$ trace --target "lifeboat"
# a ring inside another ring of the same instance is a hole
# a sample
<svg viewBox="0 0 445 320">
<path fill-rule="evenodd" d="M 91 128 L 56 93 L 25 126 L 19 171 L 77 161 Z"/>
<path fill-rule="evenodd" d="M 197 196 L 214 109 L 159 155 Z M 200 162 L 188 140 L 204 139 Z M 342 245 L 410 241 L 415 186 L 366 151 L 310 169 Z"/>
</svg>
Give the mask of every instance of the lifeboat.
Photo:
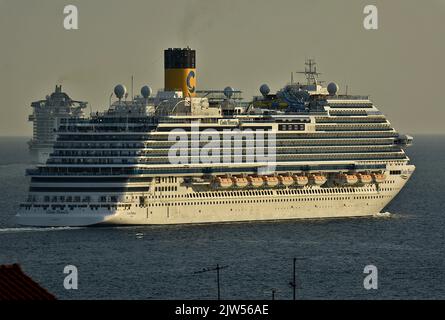
<svg viewBox="0 0 445 320">
<path fill-rule="evenodd" d="M 261 177 L 253 176 L 248 176 L 247 179 L 251 185 L 253 187 L 258 188 L 263 186 L 264 182 L 262 178 Z"/>
<path fill-rule="evenodd" d="M 214 182 L 217 188 L 221 188 L 223 189 L 230 188 L 233 184 L 232 179 L 231 179 L 228 177 L 217 177 Z"/>
<path fill-rule="evenodd" d="M 294 175 L 293 178 L 295 182 L 298 186 L 304 186 L 308 184 L 308 178 L 307 176 L 299 175 Z"/>
<path fill-rule="evenodd" d="M 247 179 L 248 178 L 242 177 L 233 177 L 233 182 L 236 187 L 241 188 L 247 187 L 249 183 Z"/>
<path fill-rule="evenodd" d="M 357 183 L 358 182 L 358 178 L 357 175 L 353 174 L 338 174 L 335 180 L 338 184 L 343 185 L 353 185 Z"/>
<path fill-rule="evenodd" d="M 292 176 L 278 176 L 279 180 L 282 185 L 287 187 L 288 186 L 292 185 L 294 182 L 294 178 L 293 180 Z"/>
<path fill-rule="evenodd" d="M 379 183 L 385 182 L 386 178 L 385 174 L 372 174 L 372 179 L 373 177 L 374 182 Z"/>
<path fill-rule="evenodd" d="M 279 184 L 279 180 L 278 177 L 274 176 L 264 176 L 263 179 L 267 186 L 270 187 L 274 187 L 278 185 Z"/>
<path fill-rule="evenodd" d="M 367 174 L 357 174 L 358 181 L 363 184 L 368 184 L 372 182 L 372 180 L 373 180 L 371 175 Z"/>
<path fill-rule="evenodd" d="M 325 176 L 321 175 L 316 175 L 314 174 L 309 176 L 309 179 L 312 184 L 319 185 L 324 185 L 322 184 L 326 183 L 327 179 Z"/>
</svg>

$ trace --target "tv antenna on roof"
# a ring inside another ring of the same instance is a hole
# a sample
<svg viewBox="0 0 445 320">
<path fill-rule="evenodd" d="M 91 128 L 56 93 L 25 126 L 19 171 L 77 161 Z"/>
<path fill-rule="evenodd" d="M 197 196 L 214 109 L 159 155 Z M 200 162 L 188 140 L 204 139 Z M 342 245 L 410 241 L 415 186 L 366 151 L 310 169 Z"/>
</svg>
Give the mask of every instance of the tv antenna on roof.
<svg viewBox="0 0 445 320">
<path fill-rule="evenodd" d="M 212 271 L 216 271 L 217 273 L 217 299 L 220 300 L 220 270 L 227 268 L 229 267 L 227 266 L 220 266 L 218 263 L 215 268 L 205 268 L 199 271 L 193 272 L 196 274 L 204 273 Z"/>
<path fill-rule="evenodd" d="M 293 277 L 292 281 L 289 282 L 289 286 L 293 289 L 293 300 L 296 300 L 296 291 L 297 287 L 296 270 L 296 265 L 297 259 L 300 260 L 304 259 L 302 258 L 295 258 L 294 256 L 293 261 Z"/>
</svg>

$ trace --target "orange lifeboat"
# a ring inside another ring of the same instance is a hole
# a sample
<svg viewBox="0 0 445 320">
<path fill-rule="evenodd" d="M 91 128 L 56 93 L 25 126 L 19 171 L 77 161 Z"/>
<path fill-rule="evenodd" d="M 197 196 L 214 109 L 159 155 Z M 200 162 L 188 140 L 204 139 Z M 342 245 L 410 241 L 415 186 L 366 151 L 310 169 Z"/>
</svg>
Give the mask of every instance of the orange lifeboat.
<svg viewBox="0 0 445 320">
<path fill-rule="evenodd" d="M 262 178 L 257 176 L 248 176 L 247 179 L 251 185 L 253 187 L 258 188 L 263 186 L 264 182 Z"/>
<path fill-rule="evenodd" d="M 232 179 L 231 179 L 228 177 L 216 177 L 214 183 L 215 184 L 217 188 L 221 188 L 223 189 L 230 188 L 233 184 Z"/>
<path fill-rule="evenodd" d="M 353 174 L 338 174 L 335 180 L 338 184 L 343 185 L 353 185 L 357 183 L 358 182 L 358 178 L 357 175 Z"/>
<path fill-rule="evenodd" d="M 278 185 L 279 183 L 279 181 L 278 177 L 274 176 L 264 176 L 263 178 L 265 182 L 268 187 L 274 187 Z"/>
<path fill-rule="evenodd" d="M 373 177 L 374 182 L 379 183 L 385 182 L 386 178 L 385 174 L 372 174 L 372 179 Z"/>
<path fill-rule="evenodd" d="M 309 176 L 309 179 L 312 184 L 319 185 L 324 185 L 322 184 L 326 183 L 327 179 L 326 177 L 322 175 L 318 175 L 314 174 Z"/>
<path fill-rule="evenodd" d="M 371 175 L 367 174 L 357 174 L 358 181 L 363 184 L 368 184 L 372 182 L 372 180 L 373 180 Z"/>
<path fill-rule="evenodd" d="M 233 182 L 236 187 L 241 188 L 247 187 L 249 183 L 247 179 L 248 178 L 242 177 L 233 177 Z"/>
<path fill-rule="evenodd" d="M 299 175 L 294 175 L 293 178 L 295 182 L 298 186 L 304 186 L 308 184 L 308 178 L 307 176 Z"/>
<path fill-rule="evenodd" d="M 294 178 L 293 180 L 292 176 L 280 176 L 278 177 L 280 182 L 283 186 L 289 186 L 293 184 L 294 182 Z"/>
</svg>

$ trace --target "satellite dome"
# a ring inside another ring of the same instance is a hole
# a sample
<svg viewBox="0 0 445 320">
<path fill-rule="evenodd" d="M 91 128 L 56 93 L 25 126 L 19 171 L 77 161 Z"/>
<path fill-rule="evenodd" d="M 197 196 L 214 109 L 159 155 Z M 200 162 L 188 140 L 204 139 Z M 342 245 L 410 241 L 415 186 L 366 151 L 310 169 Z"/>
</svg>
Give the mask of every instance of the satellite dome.
<svg viewBox="0 0 445 320">
<path fill-rule="evenodd" d="M 122 99 L 124 97 L 127 92 L 127 90 L 125 86 L 120 84 L 118 85 L 116 85 L 114 89 L 114 92 L 117 98 Z"/>
<path fill-rule="evenodd" d="M 151 96 L 152 92 L 152 89 L 148 86 L 146 85 L 141 88 L 141 95 L 146 99 L 147 99 Z"/>
<path fill-rule="evenodd" d="M 267 96 L 270 92 L 270 89 L 268 85 L 267 84 L 263 84 L 262 86 L 261 84 L 260 91 L 263 96 Z"/>
<path fill-rule="evenodd" d="M 330 95 L 336 95 L 339 89 L 338 85 L 336 83 L 332 82 L 328 84 L 327 89 Z"/>
<path fill-rule="evenodd" d="M 232 96 L 234 92 L 234 89 L 231 87 L 229 86 L 225 88 L 224 91 L 224 95 L 228 98 L 230 99 Z"/>
</svg>

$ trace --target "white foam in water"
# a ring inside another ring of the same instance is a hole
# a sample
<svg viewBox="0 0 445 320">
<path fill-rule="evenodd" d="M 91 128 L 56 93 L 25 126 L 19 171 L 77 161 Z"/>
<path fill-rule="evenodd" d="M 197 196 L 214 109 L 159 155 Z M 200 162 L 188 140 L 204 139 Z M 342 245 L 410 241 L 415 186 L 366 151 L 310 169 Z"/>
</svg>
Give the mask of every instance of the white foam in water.
<svg viewBox="0 0 445 320">
<path fill-rule="evenodd" d="M 16 228 L 0 228 L 0 233 L 10 233 L 31 232 L 42 232 L 55 231 L 72 230 L 81 229 L 81 227 L 46 227 L 42 228 L 38 227 L 18 227 Z"/>
<path fill-rule="evenodd" d="M 380 212 L 375 215 L 377 217 L 391 217 L 392 215 L 392 213 L 388 212 Z"/>
</svg>

